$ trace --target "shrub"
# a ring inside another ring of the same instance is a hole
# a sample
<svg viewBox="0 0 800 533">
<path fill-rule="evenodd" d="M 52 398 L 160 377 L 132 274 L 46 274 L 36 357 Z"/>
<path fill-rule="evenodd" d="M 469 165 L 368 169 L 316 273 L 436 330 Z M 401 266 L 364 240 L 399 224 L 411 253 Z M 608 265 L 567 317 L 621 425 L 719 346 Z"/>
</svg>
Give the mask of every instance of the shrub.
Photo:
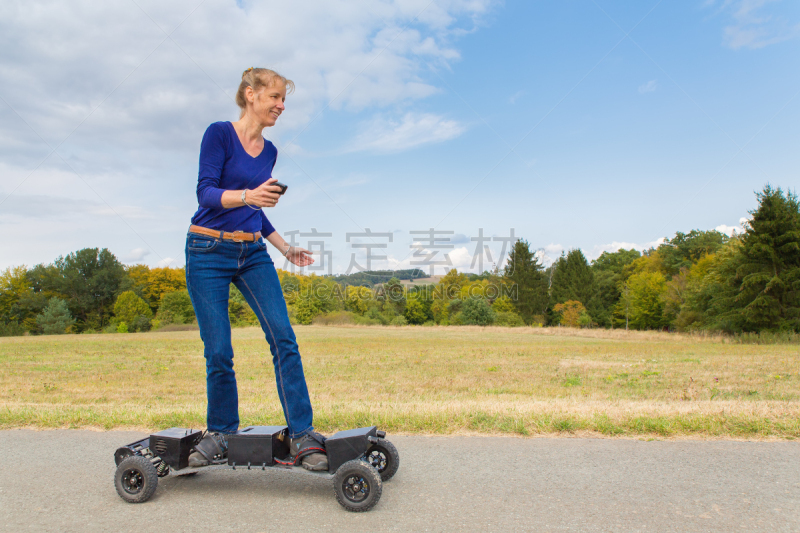
<svg viewBox="0 0 800 533">
<path fill-rule="evenodd" d="M 250 307 L 243 295 L 235 286 L 231 286 L 228 309 L 230 322 L 232 326 L 237 327 L 260 325 L 256 315 Z"/>
<path fill-rule="evenodd" d="M 156 331 L 161 332 L 186 331 L 199 331 L 199 326 L 195 323 L 191 324 L 171 324 L 161 327 Z"/>
<path fill-rule="evenodd" d="M 366 316 L 360 316 L 356 315 L 354 318 L 355 323 L 359 325 L 382 325 L 381 321 L 377 319 Z"/>
<path fill-rule="evenodd" d="M 396 326 L 404 326 L 408 324 L 408 323 L 405 317 L 401 315 L 399 315 L 395 317 L 390 321 L 389 325 Z"/>
<path fill-rule="evenodd" d="M 139 316 L 148 318 L 152 317 L 152 312 L 148 304 L 141 298 L 132 291 L 125 291 L 118 296 L 114 306 L 114 314 L 120 321 L 133 326 Z"/>
<path fill-rule="evenodd" d="M 381 323 L 381 316 L 380 311 L 378 308 L 374 307 L 370 307 L 367 312 L 363 315 L 366 318 L 377 321 L 377 323 Z"/>
<path fill-rule="evenodd" d="M 344 325 L 355 324 L 355 317 L 359 315 L 350 311 L 336 311 L 334 312 L 321 314 L 315 317 L 312 322 L 315 325 Z"/>
<path fill-rule="evenodd" d="M 472 296 L 463 301 L 462 309 L 459 314 L 461 315 L 461 322 L 466 325 L 479 325 L 484 326 L 493 324 L 497 318 L 497 314 L 483 297 L 477 296 Z"/>
<path fill-rule="evenodd" d="M 576 300 L 569 300 L 565 302 L 557 304 L 554 308 L 554 310 L 560 317 L 559 324 L 569 327 L 579 327 L 580 325 L 581 315 L 586 313 L 586 309 L 582 303 Z"/>
<path fill-rule="evenodd" d="M 524 322 L 520 316 L 516 312 L 510 311 L 502 311 L 497 313 L 497 317 L 494 324 L 498 326 L 517 327 L 524 326 Z"/>
<path fill-rule="evenodd" d="M 347 310 L 362 315 L 367 311 L 370 302 L 374 300 L 374 294 L 372 290 L 366 287 L 347 286 L 346 288 L 344 305 Z"/>
<path fill-rule="evenodd" d="M 430 309 L 432 317 L 434 322 L 438 324 L 447 325 L 449 321 L 448 303 L 446 300 L 439 298 L 435 298 L 431 304 Z"/>
<path fill-rule="evenodd" d="M 295 318 L 298 324 L 307 325 L 311 324 L 315 316 L 319 315 L 319 310 L 314 300 L 303 298 L 299 298 L 295 306 Z"/>
<path fill-rule="evenodd" d="M 36 316 L 36 324 L 41 329 L 44 334 L 64 334 L 75 322 L 70 313 L 65 301 L 53 296 L 49 301 L 42 313 Z"/>
<path fill-rule="evenodd" d="M 195 318 L 195 314 L 193 306 L 187 290 L 168 292 L 162 295 L 156 317 L 161 325 L 191 323 Z"/>
<path fill-rule="evenodd" d="M 492 307 L 497 313 L 508 312 L 516 312 L 516 309 L 512 301 L 509 297 L 504 295 L 498 298 L 492 303 Z"/>
<path fill-rule="evenodd" d="M 13 336 L 20 336 L 24 335 L 26 331 L 24 327 L 15 322 L 11 322 L 7 324 L 0 323 L 0 337 Z"/>
<path fill-rule="evenodd" d="M 425 305 L 419 299 L 412 296 L 408 298 L 404 314 L 404 323 L 415 324 L 421 324 L 428 320 L 428 316 L 425 309 Z"/>
<path fill-rule="evenodd" d="M 126 323 L 127 322 L 122 321 L 117 325 L 116 332 L 119 333 L 128 333 L 128 327 Z"/>
<path fill-rule="evenodd" d="M 451 317 L 459 313 L 462 309 L 463 305 L 463 301 L 459 299 L 453 299 L 447 303 L 447 314 Z"/>
<path fill-rule="evenodd" d="M 141 316 L 136 317 L 132 323 L 130 329 L 134 332 L 140 331 L 143 332 L 150 331 L 152 326 L 150 317 L 143 316 L 139 315 Z"/>
<path fill-rule="evenodd" d="M 390 325 L 400 316 L 394 310 L 393 304 L 389 304 L 381 307 L 372 305 L 362 318 L 368 319 L 368 321 L 359 321 L 356 323 L 383 325 Z"/>
</svg>

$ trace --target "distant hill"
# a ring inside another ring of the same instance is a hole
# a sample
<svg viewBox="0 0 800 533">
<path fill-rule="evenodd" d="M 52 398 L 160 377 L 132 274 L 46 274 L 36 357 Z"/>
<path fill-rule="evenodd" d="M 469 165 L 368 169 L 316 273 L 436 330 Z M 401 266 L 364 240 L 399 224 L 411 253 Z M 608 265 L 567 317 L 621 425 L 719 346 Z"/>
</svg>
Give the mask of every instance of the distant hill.
<svg viewBox="0 0 800 533">
<path fill-rule="evenodd" d="M 411 280 L 401 280 L 401 284 L 405 285 L 407 287 L 418 285 L 437 285 L 443 276 L 441 275 L 437 275 L 435 276 L 422 278 L 418 278 Z"/>
<path fill-rule="evenodd" d="M 325 276 L 343 285 L 373 287 L 378 284 L 382 284 L 387 282 L 393 277 L 402 280 L 412 281 L 421 278 L 427 277 L 426 273 L 419 269 L 408 269 L 404 270 L 390 270 L 364 271 L 346 275 L 339 275 Z"/>
</svg>

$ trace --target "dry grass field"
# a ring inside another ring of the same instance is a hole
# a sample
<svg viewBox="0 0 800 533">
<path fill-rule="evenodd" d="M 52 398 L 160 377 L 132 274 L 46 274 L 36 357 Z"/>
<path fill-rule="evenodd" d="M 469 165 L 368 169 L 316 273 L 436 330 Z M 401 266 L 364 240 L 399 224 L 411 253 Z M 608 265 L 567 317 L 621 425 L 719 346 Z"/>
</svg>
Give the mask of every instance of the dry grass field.
<svg viewBox="0 0 800 533">
<path fill-rule="evenodd" d="M 296 328 L 315 411 L 315 424 L 322 432 L 373 424 L 393 432 L 441 434 L 568 434 L 618 436 L 773 439 L 800 437 L 800 345 L 745 345 L 675 334 L 555 329 L 452 327 L 301 327 Z M 31 427 L 130 428 L 205 427 L 205 388 L 202 344 L 196 331 L 161 333 L 0 338 L 0 428 Z M 243 424 L 283 424 L 271 359 L 260 328 L 234 329 L 235 366 L 240 390 L 240 412 Z"/>
</svg>

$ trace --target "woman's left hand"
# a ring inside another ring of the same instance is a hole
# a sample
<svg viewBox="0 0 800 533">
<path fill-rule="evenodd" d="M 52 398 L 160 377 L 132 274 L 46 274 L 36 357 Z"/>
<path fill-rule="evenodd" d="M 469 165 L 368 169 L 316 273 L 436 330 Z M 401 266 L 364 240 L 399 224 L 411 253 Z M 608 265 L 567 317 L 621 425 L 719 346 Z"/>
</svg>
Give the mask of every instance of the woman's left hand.
<svg viewBox="0 0 800 533">
<path fill-rule="evenodd" d="M 285 256 L 290 262 L 297 266 L 303 267 L 314 263 L 314 259 L 311 256 L 312 252 L 304 248 L 292 246 L 288 250 Z"/>
</svg>

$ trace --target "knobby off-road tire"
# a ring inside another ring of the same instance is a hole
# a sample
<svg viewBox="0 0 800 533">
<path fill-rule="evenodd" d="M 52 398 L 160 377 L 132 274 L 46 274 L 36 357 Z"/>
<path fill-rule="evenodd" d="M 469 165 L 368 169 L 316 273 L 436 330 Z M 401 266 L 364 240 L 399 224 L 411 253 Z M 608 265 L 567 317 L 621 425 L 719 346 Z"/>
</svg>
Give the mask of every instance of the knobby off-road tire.
<svg viewBox="0 0 800 533">
<path fill-rule="evenodd" d="M 156 469 L 152 463 L 148 458 L 140 456 L 131 456 L 124 459 L 117 468 L 114 479 L 116 491 L 122 499 L 129 503 L 141 503 L 146 501 L 155 493 L 158 482 L 158 477 Z"/>
<path fill-rule="evenodd" d="M 381 477 L 377 470 L 362 460 L 358 459 L 347 462 L 338 468 L 334 476 L 334 490 L 338 502 L 347 510 L 353 512 L 366 512 L 376 505 L 380 499 L 382 492 L 382 482 Z"/>
<path fill-rule="evenodd" d="M 383 482 L 387 481 L 395 475 L 399 467 L 399 454 L 396 448 L 390 441 L 380 438 L 378 443 L 371 446 L 366 454 L 366 461 L 375 468 L 379 473 Z"/>
</svg>

